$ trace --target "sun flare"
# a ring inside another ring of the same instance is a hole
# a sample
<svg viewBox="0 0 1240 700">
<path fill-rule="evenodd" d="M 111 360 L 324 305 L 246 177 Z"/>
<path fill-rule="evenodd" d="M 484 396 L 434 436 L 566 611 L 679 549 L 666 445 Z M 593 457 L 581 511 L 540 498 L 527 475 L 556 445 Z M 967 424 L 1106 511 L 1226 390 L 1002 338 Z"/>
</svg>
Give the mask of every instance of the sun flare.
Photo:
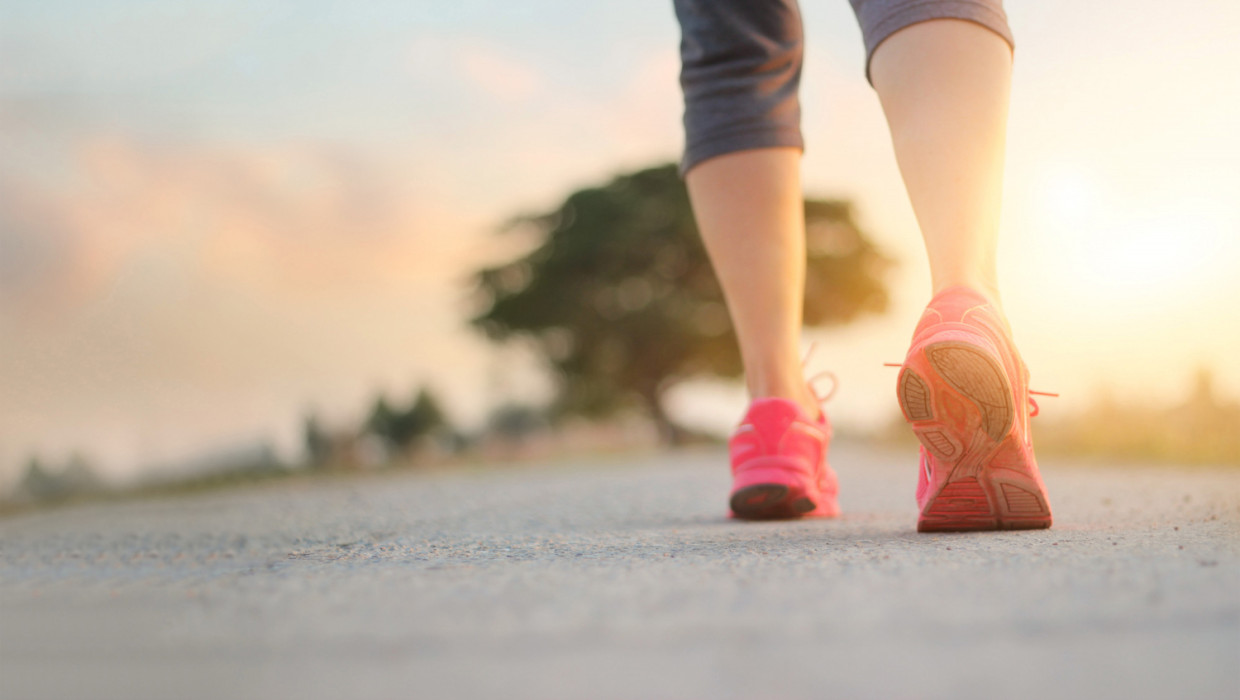
<svg viewBox="0 0 1240 700">
<path fill-rule="evenodd" d="M 1234 235 L 1229 237 L 1226 219 L 1213 203 L 1183 198 L 1147 201 L 1102 187 L 1098 178 L 1078 169 L 1060 171 L 1045 178 L 1041 191 L 1041 219 L 1035 225 L 1048 244 L 1043 251 L 1058 281 L 1073 291 L 1072 297 L 1105 305 L 1111 312 L 1136 312 L 1142 305 L 1187 303 L 1225 281 L 1230 272 L 1227 260 L 1234 260 L 1238 252 Z"/>
</svg>

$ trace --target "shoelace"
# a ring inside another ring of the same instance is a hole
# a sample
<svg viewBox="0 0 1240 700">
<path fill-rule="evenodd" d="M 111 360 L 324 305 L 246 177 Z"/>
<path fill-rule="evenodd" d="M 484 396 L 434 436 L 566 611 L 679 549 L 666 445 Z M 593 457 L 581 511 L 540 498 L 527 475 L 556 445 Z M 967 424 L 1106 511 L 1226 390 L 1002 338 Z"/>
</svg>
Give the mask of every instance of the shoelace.
<svg viewBox="0 0 1240 700">
<path fill-rule="evenodd" d="M 823 405 L 831 399 L 838 389 L 838 378 L 833 372 L 825 370 L 816 373 L 812 375 L 806 380 L 807 386 L 822 410 Z M 804 373 L 813 354 L 817 347 L 817 341 L 811 341 L 809 346 L 801 362 L 802 372 Z M 824 395 L 820 396 L 817 388 L 814 383 L 829 376 L 831 383 L 830 390 Z"/>
<path fill-rule="evenodd" d="M 1039 406 L 1036 401 L 1031 395 L 1036 395 L 1059 398 L 1059 393 L 1038 391 L 1030 389 L 1027 392 L 1027 399 L 1031 407 L 1029 415 L 1032 417 L 1039 415 L 1040 410 Z M 895 363 L 885 362 L 882 366 L 889 367 L 899 368 L 903 367 L 903 363 Z"/>
<path fill-rule="evenodd" d="M 1030 417 L 1033 417 L 1038 415 L 1040 409 L 1036 401 L 1031 396 L 1035 394 L 1041 396 L 1054 397 L 1058 398 L 1060 394 L 1056 393 L 1037 391 L 1030 389 L 1027 393 L 1029 394 L 1028 401 L 1031 406 Z"/>
</svg>

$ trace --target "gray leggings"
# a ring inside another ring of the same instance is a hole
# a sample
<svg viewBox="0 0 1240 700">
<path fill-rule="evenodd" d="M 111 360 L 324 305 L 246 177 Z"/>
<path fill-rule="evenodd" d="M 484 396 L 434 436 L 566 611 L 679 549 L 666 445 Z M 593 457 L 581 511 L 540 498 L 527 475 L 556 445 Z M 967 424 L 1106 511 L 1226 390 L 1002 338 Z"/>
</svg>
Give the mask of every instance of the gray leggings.
<svg viewBox="0 0 1240 700">
<path fill-rule="evenodd" d="M 681 165 L 682 174 L 706 159 L 736 151 L 772 147 L 803 147 L 798 92 L 802 66 L 803 36 L 798 0 L 673 0 L 682 31 L 680 79 L 684 95 L 685 152 Z M 993 30 L 1012 46 L 1012 37 L 1001 0 L 850 0 L 864 37 L 867 70 L 876 46 L 896 31 L 922 21 L 947 18 L 968 20 Z"/>
</svg>

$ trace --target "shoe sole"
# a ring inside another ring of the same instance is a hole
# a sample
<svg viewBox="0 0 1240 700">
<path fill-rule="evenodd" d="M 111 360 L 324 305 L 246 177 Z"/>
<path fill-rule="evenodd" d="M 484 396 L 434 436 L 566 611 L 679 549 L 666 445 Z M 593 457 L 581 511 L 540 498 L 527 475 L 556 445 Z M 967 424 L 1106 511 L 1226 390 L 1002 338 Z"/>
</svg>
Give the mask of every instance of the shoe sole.
<svg viewBox="0 0 1240 700">
<path fill-rule="evenodd" d="M 987 352 L 967 342 L 950 340 L 930 343 L 906 362 L 899 379 L 898 396 L 904 415 L 922 445 L 950 471 L 945 484 L 925 503 L 918 521 L 918 532 L 1041 529 L 1051 527 L 1051 516 L 1045 495 L 1033 477 L 1014 470 L 993 468 L 989 462 L 1011 430 L 1016 412 L 1006 372 Z M 965 400 L 961 405 L 975 412 L 959 422 L 974 425 L 962 433 L 961 429 L 936 419 L 933 377 L 924 377 L 910 363 L 934 375 Z"/>
<path fill-rule="evenodd" d="M 731 495 L 730 504 L 733 515 L 739 519 L 754 520 L 792 519 L 802 517 L 815 510 L 817 505 L 813 499 L 805 495 L 796 495 L 793 489 L 781 484 L 768 483 L 749 486 L 738 490 Z"/>
<path fill-rule="evenodd" d="M 835 517 L 839 513 L 834 498 L 807 482 L 803 471 L 795 466 L 783 464 L 779 458 L 764 457 L 756 459 L 738 469 L 736 476 L 737 485 L 730 498 L 729 503 L 733 517 L 746 520 L 766 520 L 793 519 L 809 517 Z"/>
</svg>

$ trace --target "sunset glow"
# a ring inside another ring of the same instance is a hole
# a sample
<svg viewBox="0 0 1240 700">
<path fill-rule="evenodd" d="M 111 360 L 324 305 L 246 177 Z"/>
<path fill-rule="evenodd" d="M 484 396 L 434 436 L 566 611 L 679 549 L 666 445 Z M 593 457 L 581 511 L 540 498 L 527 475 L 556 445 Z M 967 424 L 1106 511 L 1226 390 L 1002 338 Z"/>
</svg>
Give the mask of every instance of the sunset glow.
<svg viewBox="0 0 1240 700">
<path fill-rule="evenodd" d="M 1147 202 L 1124 200 L 1097 180 L 1079 172 L 1058 172 L 1046 180 L 1044 214 L 1033 225 L 1046 236 L 1046 247 L 1061 258 L 1062 279 L 1057 281 L 1078 292 L 1081 297 L 1127 313 L 1139 313 L 1140 305 L 1152 303 L 1186 305 L 1227 283 L 1232 271 L 1229 264 L 1237 259 L 1239 243 L 1234 235 L 1229 235 L 1224 207 L 1213 201 L 1172 200 Z"/>
<path fill-rule="evenodd" d="M 0 394 L 0 486 L 33 454 L 90 453 L 114 477 L 233 442 L 272 437 L 283 451 L 298 450 L 299 420 L 307 406 L 351 419 L 380 388 L 401 394 L 429 381 L 461 424 L 476 424 L 496 401 L 546 394 L 546 380 L 518 350 L 497 351 L 466 328 L 469 272 L 510 252 L 518 243 L 495 233 L 511 216 L 549 208 L 568 192 L 622 170 L 677 159 L 681 140 L 675 21 L 666 1 L 587 5 L 493 3 L 483 12 L 447 3 L 407 3 L 363 10 L 344 2 L 313 13 L 234 2 L 175 1 L 157 17 L 131 2 L 44 4 L 0 0 Z M 1098 389 L 1165 402 L 1180 401 L 1196 368 L 1212 368 L 1222 394 L 1240 398 L 1240 322 L 1240 92 L 1231 87 L 1240 71 L 1240 5 L 1229 2 L 1056 2 L 1009 2 L 1017 39 L 1001 254 L 1004 300 L 1037 386 L 1062 392 L 1061 411 L 1090 402 Z M 893 376 L 881 363 L 898 359 L 929 291 L 923 253 L 876 98 L 864 79 L 860 41 L 847 3 L 805 3 L 809 48 L 805 73 L 805 187 L 815 195 L 850 197 L 870 234 L 896 260 L 889 316 L 807 336 L 821 341 L 820 362 L 842 379 L 831 409 L 839 424 L 872 428 L 893 415 Z M 678 393 L 672 402 L 687 422 L 722 429 L 739 415 L 742 394 L 734 386 Z M 1103 21 L 1118 23 L 1110 32 L 1085 31 Z"/>
</svg>

